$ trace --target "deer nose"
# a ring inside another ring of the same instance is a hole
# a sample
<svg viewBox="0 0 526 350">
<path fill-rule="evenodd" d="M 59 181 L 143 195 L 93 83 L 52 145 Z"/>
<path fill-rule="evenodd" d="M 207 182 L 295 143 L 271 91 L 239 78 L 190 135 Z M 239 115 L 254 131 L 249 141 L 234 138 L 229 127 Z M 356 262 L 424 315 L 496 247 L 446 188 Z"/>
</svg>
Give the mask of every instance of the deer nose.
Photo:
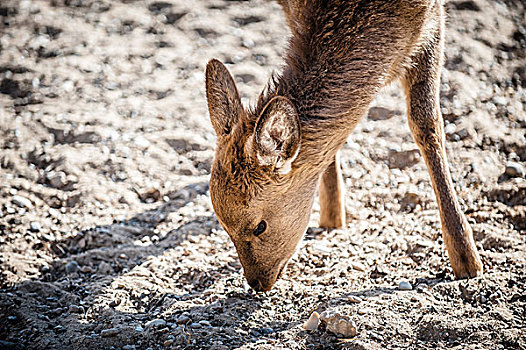
<svg viewBox="0 0 526 350">
<path fill-rule="evenodd" d="M 253 289 L 257 292 L 262 292 L 263 290 L 263 288 L 260 281 L 257 279 L 250 279 L 252 280 L 248 280 L 248 283 L 252 289 Z"/>
</svg>

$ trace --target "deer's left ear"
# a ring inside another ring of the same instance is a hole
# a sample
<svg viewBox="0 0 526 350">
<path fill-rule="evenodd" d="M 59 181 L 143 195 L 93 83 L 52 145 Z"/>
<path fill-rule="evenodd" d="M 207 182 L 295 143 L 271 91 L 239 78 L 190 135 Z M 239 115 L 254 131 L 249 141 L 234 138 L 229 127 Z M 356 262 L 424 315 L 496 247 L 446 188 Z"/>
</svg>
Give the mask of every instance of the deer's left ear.
<svg viewBox="0 0 526 350">
<path fill-rule="evenodd" d="M 258 120 L 255 128 L 254 141 L 254 148 L 259 164 L 263 166 L 272 166 L 277 171 L 282 174 L 290 172 L 292 163 L 299 153 L 301 135 L 299 119 L 294 106 L 290 100 L 284 97 L 279 96 L 272 99 L 265 107 Z"/>
</svg>

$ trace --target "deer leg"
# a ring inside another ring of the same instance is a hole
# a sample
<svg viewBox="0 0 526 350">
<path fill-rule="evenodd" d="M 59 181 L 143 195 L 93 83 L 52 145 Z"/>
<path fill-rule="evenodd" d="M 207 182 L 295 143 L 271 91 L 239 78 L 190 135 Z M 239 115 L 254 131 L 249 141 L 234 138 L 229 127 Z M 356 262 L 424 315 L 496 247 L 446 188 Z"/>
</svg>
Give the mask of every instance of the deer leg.
<svg viewBox="0 0 526 350">
<path fill-rule="evenodd" d="M 421 52 L 413 58 L 413 64 L 403 79 L 403 83 L 407 98 L 409 124 L 414 139 L 422 154 L 428 169 L 438 204 L 441 218 L 443 238 L 448 252 L 451 265 L 456 278 L 465 278 L 474 277 L 482 274 L 482 264 L 474 242 L 472 231 L 461 209 L 454 190 L 445 150 L 444 139 L 443 122 L 439 106 L 440 69 L 442 62 L 443 30 L 442 25 L 437 31 L 435 39 L 423 47 Z"/>
<path fill-rule="evenodd" d="M 340 165 L 340 157 L 339 152 L 335 155 L 334 161 L 330 164 L 321 177 L 319 189 L 320 215 L 319 226 L 325 228 L 340 228 L 345 226 L 345 213 L 343 180 Z"/>
</svg>

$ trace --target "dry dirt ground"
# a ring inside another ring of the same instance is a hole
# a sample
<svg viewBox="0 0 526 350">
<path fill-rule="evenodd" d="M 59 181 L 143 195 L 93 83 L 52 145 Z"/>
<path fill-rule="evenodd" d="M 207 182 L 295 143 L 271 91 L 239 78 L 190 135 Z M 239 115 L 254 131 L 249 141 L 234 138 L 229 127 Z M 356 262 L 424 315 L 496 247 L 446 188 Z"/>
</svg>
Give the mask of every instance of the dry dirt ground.
<svg viewBox="0 0 526 350">
<path fill-rule="evenodd" d="M 218 223 L 211 208 L 207 184 L 215 143 L 204 96 L 204 68 L 209 57 L 223 60 L 234 73 L 245 102 L 253 101 L 273 70 L 279 70 L 288 33 L 281 10 L 274 2 L 207 0 L 161 2 L 132 0 L 74 0 L 0 1 L 0 347 L 4 349 L 448 349 L 526 349 L 526 176 L 526 20 L 524 0 L 448 1 L 447 57 L 440 91 L 453 178 L 485 264 L 485 276 L 470 280 L 454 280 L 443 244 L 438 213 L 425 166 L 411 138 L 399 85 L 386 88 L 343 148 L 342 163 L 346 179 L 348 223 L 346 229 L 323 233 L 315 228 L 319 210 L 315 204 L 310 228 L 285 274 L 270 293 L 256 295 L 248 289 L 232 243 Z M 336 311 L 356 325 L 357 336 L 346 338 L 333 334 L 322 324 L 316 331 L 304 331 L 301 326 L 313 311 Z M 400 290 L 399 282 L 409 282 L 413 290 Z"/>
</svg>

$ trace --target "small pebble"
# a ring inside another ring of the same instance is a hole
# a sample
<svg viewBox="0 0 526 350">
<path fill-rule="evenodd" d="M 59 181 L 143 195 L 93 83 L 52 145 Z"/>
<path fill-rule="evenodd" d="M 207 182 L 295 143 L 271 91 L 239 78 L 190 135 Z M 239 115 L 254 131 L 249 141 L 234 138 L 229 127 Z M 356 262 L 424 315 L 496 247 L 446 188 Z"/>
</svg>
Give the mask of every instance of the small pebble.
<svg viewBox="0 0 526 350">
<path fill-rule="evenodd" d="M 60 172 L 53 173 L 48 176 L 49 183 L 50 183 L 52 187 L 59 189 L 63 188 L 66 184 L 66 175 L 64 172 L 58 171 Z"/>
<path fill-rule="evenodd" d="M 360 303 L 364 300 L 363 299 L 357 296 L 351 295 L 349 295 L 348 298 L 349 301 L 355 303 Z"/>
<path fill-rule="evenodd" d="M 117 335 L 119 333 L 119 329 L 115 328 L 109 328 L 111 329 L 106 329 L 101 331 L 101 336 L 104 337 L 111 337 Z"/>
<path fill-rule="evenodd" d="M 398 289 L 401 290 L 411 290 L 413 289 L 411 284 L 410 283 L 406 281 L 403 281 L 399 283 Z"/>
<path fill-rule="evenodd" d="M 70 313 L 82 313 L 84 312 L 84 308 L 81 306 L 74 305 L 70 305 L 68 309 Z"/>
<path fill-rule="evenodd" d="M 320 321 L 320 314 L 319 316 L 318 312 L 314 311 L 310 316 L 308 320 L 303 324 L 303 328 L 306 330 L 315 330 L 318 328 Z"/>
<path fill-rule="evenodd" d="M 211 327 L 211 323 L 209 321 L 205 320 L 203 320 L 199 321 L 200 324 L 206 327 Z"/>
<path fill-rule="evenodd" d="M 354 262 L 352 263 L 351 264 L 351 265 L 355 270 L 363 272 L 366 271 L 366 267 L 362 264 L 358 262 Z"/>
<path fill-rule="evenodd" d="M 519 163 L 515 162 L 508 162 L 506 165 L 505 174 L 511 177 L 524 177 L 525 173 L 523 166 Z"/>
<path fill-rule="evenodd" d="M 179 324 L 187 323 L 191 320 L 190 319 L 187 315 L 182 314 L 182 315 L 178 317 L 177 322 Z"/>
<path fill-rule="evenodd" d="M 11 201 L 16 205 L 20 207 L 31 208 L 32 206 L 32 205 L 31 201 L 27 198 L 22 196 L 16 195 L 14 196 L 13 196 Z"/>
<path fill-rule="evenodd" d="M 35 221 L 31 222 L 30 223 L 30 230 L 34 232 L 39 232 L 41 230 L 41 226 L 39 222 L 33 222 Z"/>
<path fill-rule="evenodd" d="M 455 124 L 453 123 L 451 123 L 446 125 L 444 131 L 446 135 L 450 135 L 454 134 L 457 128 Z"/>
<path fill-rule="evenodd" d="M 80 270 L 83 273 L 92 273 L 94 272 L 92 268 L 90 266 L 84 265 L 86 266 L 82 266 Z"/>
<path fill-rule="evenodd" d="M 144 328 L 139 325 L 135 327 L 135 332 L 139 333 L 144 331 Z"/>
<path fill-rule="evenodd" d="M 78 271 L 80 267 L 78 263 L 75 260 L 71 260 L 73 261 L 68 262 L 65 267 L 67 273 L 74 273 Z"/>
<path fill-rule="evenodd" d="M 264 335 L 267 335 L 272 333 L 275 331 L 271 328 L 263 328 L 259 331 Z"/>
<path fill-rule="evenodd" d="M 158 327 L 166 325 L 166 321 L 162 319 L 156 319 L 149 321 L 144 325 L 147 327 Z"/>
<path fill-rule="evenodd" d="M 190 323 L 190 328 L 200 328 L 203 326 L 199 323 L 192 323 L 191 325 Z"/>
<path fill-rule="evenodd" d="M 113 299 L 115 300 L 111 300 L 109 304 L 110 307 L 115 307 L 119 305 L 120 305 L 121 301 L 120 299 Z"/>
</svg>

